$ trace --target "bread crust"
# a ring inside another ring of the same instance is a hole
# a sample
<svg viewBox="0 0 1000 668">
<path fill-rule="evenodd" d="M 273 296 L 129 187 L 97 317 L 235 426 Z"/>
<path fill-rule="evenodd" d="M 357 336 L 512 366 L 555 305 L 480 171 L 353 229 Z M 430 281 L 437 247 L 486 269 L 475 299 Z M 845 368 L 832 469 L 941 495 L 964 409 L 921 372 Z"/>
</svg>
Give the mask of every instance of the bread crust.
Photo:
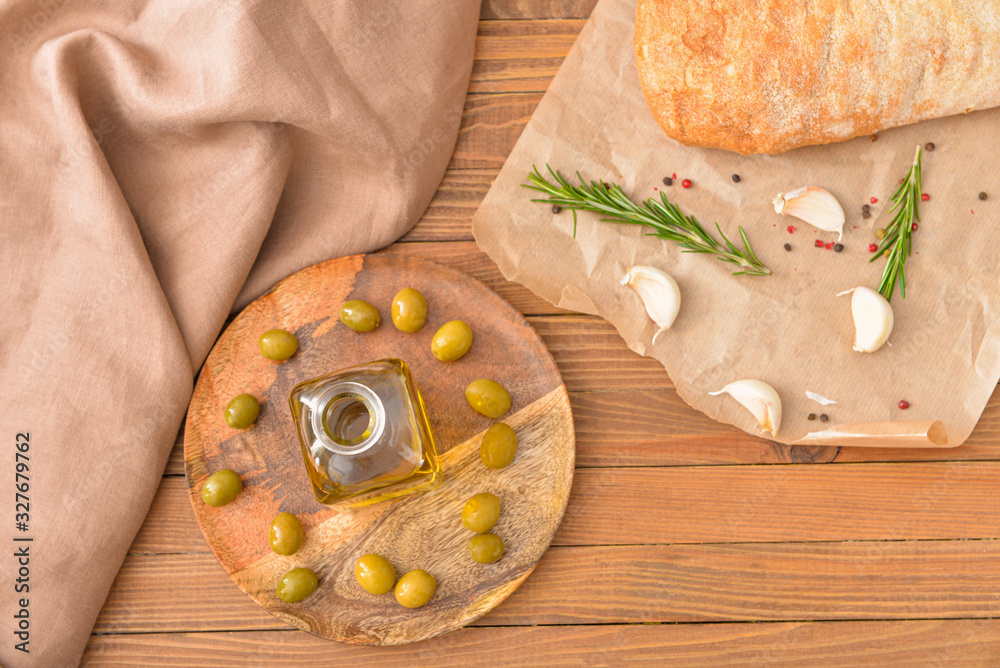
<svg viewBox="0 0 1000 668">
<path fill-rule="evenodd" d="M 911 123 L 1000 105 L 1000 0 L 637 0 L 634 48 L 643 94 L 656 121 L 670 137 L 686 145 L 718 148 L 744 153 L 779 153 L 801 146 L 836 142 Z"/>
</svg>

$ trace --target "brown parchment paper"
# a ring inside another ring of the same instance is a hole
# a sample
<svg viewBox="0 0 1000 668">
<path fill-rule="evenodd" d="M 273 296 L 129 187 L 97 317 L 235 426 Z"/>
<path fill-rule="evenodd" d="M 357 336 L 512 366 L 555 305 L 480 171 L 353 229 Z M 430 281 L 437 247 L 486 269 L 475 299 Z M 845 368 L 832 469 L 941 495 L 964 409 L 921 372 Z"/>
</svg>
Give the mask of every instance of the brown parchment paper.
<svg viewBox="0 0 1000 668">
<path fill-rule="evenodd" d="M 707 395 L 736 379 L 755 378 L 771 384 L 783 399 L 783 419 L 776 440 L 786 443 L 889 446 L 955 446 L 967 440 L 1000 377 L 998 250 L 1000 243 L 1000 153 L 997 149 L 1000 109 L 922 123 L 834 145 L 802 148 L 778 156 L 743 156 L 722 151 L 685 147 L 667 138 L 653 121 L 640 91 L 633 55 L 634 0 L 601 0 L 474 218 L 475 238 L 505 274 L 560 307 L 602 316 L 613 323 L 633 351 L 662 361 L 683 400 L 713 418 L 760 435 L 753 417 L 731 397 Z M 731 276 L 731 266 L 708 255 L 683 253 L 672 243 L 645 236 L 643 228 L 599 222 L 594 214 L 581 212 L 575 240 L 571 212 L 552 214 L 549 205 L 529 201 L 535 192 L 520 187 L 533 164 L 549 164 L 563 172 L 620 184 L 636 201 L 657 195 L 664 176 L 678 175 L 667 195 L 713 232 L 716 219 L 731 239 L 738 239 L 736 225 L 744 226 L 758 256 L 775 272 L 771 277 Z M 936 150 L 924 154 L 922 221 L 914 237 L 914 253 L 906 264 L 907 298 L 893 297 L 895 324 L 889 345 L 870 355 L 854 352 L 850 297 L 836 294 L 860 285 L 877 288 L 885 260 L 868 263 L 875 229 L 890 223 L 890 196 L 911 163 L 916 145 L 934 141 Z M 843 253 L 813 247 L 814 240 L 835 241 L 837 236 L 773 213 L 772 197 L 805 184 L 830 189 L 847 212 Z M 673 327 L 650 345 L 656 329 L 635 292 L 618 284 L 629 266 L 650 264 L 669 272 L 679 283 L 683 303 Z M 804 396 L 807 389 L 839 402 L 825 408 Z M 869 220 L 861 219 L 861 206 L 876 197 Z M 831 422 L 807 421 L 808 413 L 828 413 Z M 896 406 L 904 397 L 912 406 L 904 412 Z M 691 190 L 679 187 L 684 178 L 694 181 Z M 985 202 L 976 197 L 981 190 L 991 194 Z"/>
</svg>

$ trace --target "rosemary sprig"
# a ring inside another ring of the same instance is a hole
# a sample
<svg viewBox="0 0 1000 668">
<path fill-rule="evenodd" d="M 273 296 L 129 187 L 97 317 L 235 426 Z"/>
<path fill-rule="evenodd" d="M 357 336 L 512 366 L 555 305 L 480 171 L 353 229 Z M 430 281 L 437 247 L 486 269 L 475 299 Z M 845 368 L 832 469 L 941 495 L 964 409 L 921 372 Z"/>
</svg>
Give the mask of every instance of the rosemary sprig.
<svg viewBox="0 0 1000 668">
<path fill-rule="evenodd" d="M 557 171 L 546 165 L 554 183 L 548 180 L 533 165 L 533 172 L 528 174 L 529 183 L 522 186 L 546 194 L 548 198 L 531 200 L 572 208 L 574 220 L 574 236 L 576 231 L 577 209 L 592 211 L 602 214 L 602 221 L 648 226 L 656 230 L 649 235 L 670 240 L 685 248 L 682 252 L 709 253 L 716 255 L 720 260 L 738 265 L 741 269 L 733 275 L 769 276 L 772 272 L 757 258 L 742 227 L 738 227 L 743 249 L 737 248 L 725 235 L 716 221 L 716 227 L 724 242 L 720 243 L 705 230 L 694 217 L 685 215 L 661 193 L 660 199 L 650 198 L 639 205 L 630 200 L 620 186 L 592 180 L 588 186 L 577 172 L 581 186 L 574 186 Z"/>
<path fill-rule="evenodd" d="M 891 198 L 894 204 L 890 211 L 895 213 L 890 225 L 886 227 L 886 234 L 870 261 L 876 261 L 889 247 L 890 253 L 877 291 L 890 302 L 898 281 L 901 298 L 905 298 L 905 282 L 904 265 L 912 250 L 912 231 L 914 222 L 919 222 L 919 202 L 921 198 L 921 171 L 922 161 L 921 148 L 918 144 L 912 165 L 905 178 Z"/>
</svg>

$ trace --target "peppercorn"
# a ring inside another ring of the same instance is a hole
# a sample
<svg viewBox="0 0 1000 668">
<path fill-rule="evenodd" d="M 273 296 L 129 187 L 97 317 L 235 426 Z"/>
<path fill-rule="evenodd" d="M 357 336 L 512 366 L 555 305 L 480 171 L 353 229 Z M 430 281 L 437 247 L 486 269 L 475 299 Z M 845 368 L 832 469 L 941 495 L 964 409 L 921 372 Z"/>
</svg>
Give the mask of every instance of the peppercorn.
<svg viewBox="0 0 1000 668">
<path fill-rule="evenodd" d="M 876 244 L 872 243 L 868 246 L 869 253 L 870 252 L 875 253 L 873 252 L 877 251 L 878 247 Z"/>
<path fill-rule="evenodd" d="M 826 244 L 821 240 L 817 239 L 815 242 L 815 247 L 819 248 L 823 248 Z"/>
<path fill-rule="evenodd" d="M 880 228 L 876 230 L 876 237 L 881 240 L 882 239 L 886 236 L 887 232 L 884 228 Z"/>
<path fill-rule="evenodd" d="M 862 214 L 862 218 L 867 219 L 871 217 L 871 215 L 869 211 L 863 211 Z"/>
<path fill-rule="evenodd" d="M 829 418 L 827 414 L 824 413 L 819 416 L 820 421 L 826 423 L 824 422 L 828 422 Z"/>
<path fill-rule="evenodd" d="M 870 140 L 873 142 L 875 142 L 878 138 L 877 134 L 872 134 Z"/>
<path fill-rule="evenodd" d="M 810 413 L 807 418 L 808 420 L 813 421 L 815 420 L 817 416 L 816 415 L 815 413 Z"/>
<path fill-rule="evenodd" d="M 666 186 L 672 186 L 673 181 L 671 177 L 664 177 L 663 180 L 663 184 Z"/>
<path fill-rule="evenodd" d="M 903 410 L 908 409 L 910 405 L 909 402 L 904 399 L 899 401 L 898 404 L 899 409 Z"/>
<path fill-rule="evenodd" d="M 843 251 L 844 247 L 843 244 L 839 243 L 835 243 L 833 247 L 834 251 L 839 253 L 839 252 Z"/>
<path fill-rule="evenodd" d="M 911 228 L 912 231 L 916 231 L 918 228 L 918 224 L 917 222 L 913 222 Z"/>
<path fill-rule="evenodd" d="M 924 192 L 921 196 L 921 200 L 924 201 L 929 201 L 930 197 L 929 194 L 925 193 Z"/>
<path fill-rule="evenodd" d="M 878 199 L 874 196 L 870 198 L 870 203 L 872 204 L 876 204 L 878 201 Z"/>
<path fill-rule="evenodd" d="M 891 254 L 891 249 L 887 248 L 886 248 L 883 253 L 883 255 L 884 257 L 889 258 Z"/>
<path fill-rule="evenodd" d="M 865 203 L 864 205 L 863 203 L 862 210 L 865 211 L 870 211 L 871 207 L 870 204 Z"/>
<path fill-rule="evenodd" d="M 983 201 L 987 199 L 987 193 L 985 192 L 980 192 L 978 196 L 979 200 Z"/>
<path fill-rule="evenodd" d="M 825 244 L 825 248 L 828 249 L 828 250 L 833 248 L 834 243 L 832 242 L 828 242 Z"/>
<path fill-rule="evenodd" d="M 731 176 L 733 182 L 739 183 L 741 179 L 739 175 L 735 173 Z"/>
<path fill-rule="evenodd" d="M 683 188 L 689 188 L 692 186 L 692 182 L 688 179 L 684 179 L 681 184 Z"/>
<path fill-rule="evenodd" d="M 783 246 L 786 251 L 790 251 L 792 250 L 792 246 L 788 243 L 785 243 L 784 246 Z"/>
<path fill-rule="evenodd" d="M 929 152 L 934 150 L 935 149 L 935 145 L 933 143 L 929 142 L 924 146 L 925 150 Z"/>
<path fill-rule="evenodd" d="M 553 214 L 557 214 L 560 213 L 561 209 L 562 208 L 558 205 L 553 204 L 551 208 Z"/>
</svg>

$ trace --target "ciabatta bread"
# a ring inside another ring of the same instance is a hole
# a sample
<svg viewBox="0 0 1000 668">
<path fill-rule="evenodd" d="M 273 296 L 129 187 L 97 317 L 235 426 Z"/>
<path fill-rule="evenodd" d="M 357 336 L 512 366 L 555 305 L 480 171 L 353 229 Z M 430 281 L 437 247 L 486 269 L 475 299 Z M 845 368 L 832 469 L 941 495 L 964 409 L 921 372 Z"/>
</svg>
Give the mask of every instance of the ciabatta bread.
<svg viewBox="0 0 1000 668">
<path fill-rule="evenodd" d="M 635 27 L 636 60 L 644 96 L 656 120 L 669 137 L 688 145 L 720 148 L 743 153 L 780 153 L 800 146 L 835 142 L 911 123 L 1000 105 L 1000 0 L 638 0 Z"/>
</svg>

